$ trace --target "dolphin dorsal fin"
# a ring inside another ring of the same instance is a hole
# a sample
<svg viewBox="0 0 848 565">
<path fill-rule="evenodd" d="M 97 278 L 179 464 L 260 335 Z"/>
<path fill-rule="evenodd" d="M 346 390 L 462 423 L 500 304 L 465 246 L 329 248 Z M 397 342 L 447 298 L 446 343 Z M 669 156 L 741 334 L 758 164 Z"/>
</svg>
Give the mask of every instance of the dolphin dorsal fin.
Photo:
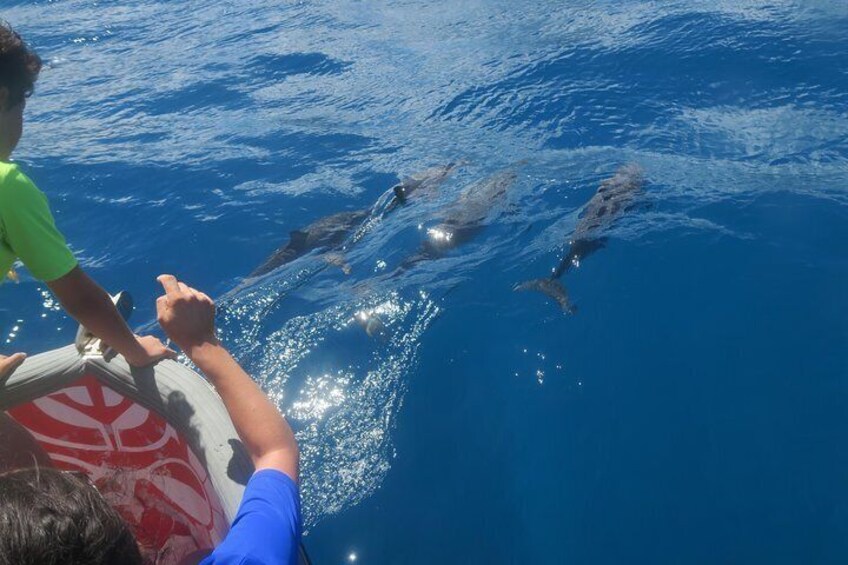
<svg viewBox="0 0 848 565">
<path fill-rule="evenodd" d="M 294 230 L 290 232 L 290 244 L 296 247 L 300 247 L 304 245 L 307 241 L 308 233 L 304 231 L 300 230 Z"/>
</svg>

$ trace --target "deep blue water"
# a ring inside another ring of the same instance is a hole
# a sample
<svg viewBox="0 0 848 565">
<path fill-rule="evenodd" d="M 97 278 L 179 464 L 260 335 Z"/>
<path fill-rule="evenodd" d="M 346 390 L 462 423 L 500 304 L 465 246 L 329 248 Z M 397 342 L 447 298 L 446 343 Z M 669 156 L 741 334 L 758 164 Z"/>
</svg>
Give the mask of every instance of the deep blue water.
<svg viewBox="0 0 848 565">
<path fill-rule="evenodd" d="M 136 324 L 149 325 L 160 272 L 170 272 L 222 299 L 221 330 L 236 355 L 289 415 L 302 443 L 308 551 L 320 563 L 484 563 L 844 563 L 848 558 L 848 61 L 848 5 L 841 1 L 509 2 L 174 2 L 4 1 L 1 14 L 28 38 L 48 63 L 27 109 L 26 134 L 15 156 L 50 197 L 59 224 L 89 272 L 109 290 L 129 289 L 137 299 Z M 297 229 L 327 214 L 372 206 L 398 178 L 458 159 L 467 162 L 435 195 L 388 216 L 346 253 L 353 272 L 347 277 L 314 253 L 253 282 L 243 279 Z M 579 312 L 567 317 L 540 295 L 511 292 L 515 283 L 549 273 L 563 254 L 581 208 L 602 181 L 624 163 L 639 163 L 648 181 L 640 204 L 607 231 L 608 245 L 563 279 Z M 519 175 L 503 201 L 492 207 L 481 233 L 443 258 L 395 271 L 419 247 L 425 230 L 467 186 L 504 170 Z M 19 285 L 3 284 L 0 311 L 4 350 L 42 351 L 71 342 L 75 329 L 39 283 L 25 277 Z M 383 337 L 369 338 L 353 317 L 376 308 L 386 327 Z"/>
</svg>

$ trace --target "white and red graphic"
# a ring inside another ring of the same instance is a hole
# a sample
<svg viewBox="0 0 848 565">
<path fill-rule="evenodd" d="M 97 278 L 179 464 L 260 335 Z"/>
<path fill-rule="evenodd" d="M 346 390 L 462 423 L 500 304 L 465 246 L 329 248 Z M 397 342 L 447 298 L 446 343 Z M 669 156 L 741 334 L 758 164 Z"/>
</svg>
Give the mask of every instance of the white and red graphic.
<svg viewBox="0 0 848 565">
<path fill-rule="evenodd" d="M 8 414 L 28 431 L 44 450 L 58 469 L 84 472 L 132 526 L 139 542 L 151 562 L 167 565 L 179 565 L 190 555 L 214 548 L 225 536 L 228 526 L 220 501 L 203 466 L 187 443 L 161 416 L 123 396 L 90 375 L 85 375 L 70 386 L 9 410 Z"/>
</svg>

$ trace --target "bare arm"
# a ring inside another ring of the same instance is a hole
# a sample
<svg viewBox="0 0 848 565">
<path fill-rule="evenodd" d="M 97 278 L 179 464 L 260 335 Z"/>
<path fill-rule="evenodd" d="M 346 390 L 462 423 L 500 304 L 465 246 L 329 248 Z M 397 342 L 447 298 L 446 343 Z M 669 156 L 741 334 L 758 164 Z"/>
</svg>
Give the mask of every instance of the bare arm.
<svg viewBox="0 0 848 565">
<path fill-rule="evenodd" d="M 142 366 L 152 363 L 164 357 L 170 356 L 169 350 L 157 339 L 151 336 L 137 338 L 129 328 L 115 307 L 109 295 L 78 266 L 66 275 L 47 284 L 67 312 L 72 317 L 126 358 L 131 365 Z"/>
<path fill-rule="evenodd" d="M 292 430 L 276 408 L 256 384 L 244 371 L 220 343 L 210 342 L 190 349 L 187 355 L 203 372 L 214 386 L 221 397 L 239 435 L 251 456 L 256 470 L 267 469 L 276 469 L 283 472 L 295 481 L 298 481 L 298 465 L 299 455 L 296 441 Z"/>
<path fill-rule="evenodd" d="M 163 275 L 158 278 L 167 293 L 156 301 L 159 323 L 168 335 L 203 372 L 216 389 L 222 400 L 240 437 L 252 459 L 256 470 L 273 469 L 283 472 L 294 481 L 298 481 L 299 452 L 293 431 L 277 409 L 256 384 L 238 364 L 216 338 L 214 328 L 214 304 L 208 296 L 179 282 L 172 275 Z"/>
</svg>

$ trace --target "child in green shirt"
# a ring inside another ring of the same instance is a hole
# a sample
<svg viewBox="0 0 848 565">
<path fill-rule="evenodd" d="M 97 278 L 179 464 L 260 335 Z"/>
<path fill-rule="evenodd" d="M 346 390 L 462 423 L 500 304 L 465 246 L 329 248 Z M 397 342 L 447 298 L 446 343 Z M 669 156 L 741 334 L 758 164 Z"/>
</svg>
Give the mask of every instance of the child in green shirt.
<svg viewBox="0 0 848 565">
<path fill-rule="evenodd" d="M 0 21 L 0 280 L 10 272 L 14 262 L 19 259 L 36 278 L 44 281 L 70 315 L 137 367 L 147 365 L 162 358 L 174 356 L 172 352 L 153 336 L 139 337 L 132 333 L 113 304 L 109 295 L 83 271 L 55 225 L 46 197 L 10 158 L 22 134 L 24 108 L 41 68 L 41 60 L 7 24 Z M 8 357 L 0 356 L 0 381 L 26 358 L 22 352 Z"/>
</svg>

